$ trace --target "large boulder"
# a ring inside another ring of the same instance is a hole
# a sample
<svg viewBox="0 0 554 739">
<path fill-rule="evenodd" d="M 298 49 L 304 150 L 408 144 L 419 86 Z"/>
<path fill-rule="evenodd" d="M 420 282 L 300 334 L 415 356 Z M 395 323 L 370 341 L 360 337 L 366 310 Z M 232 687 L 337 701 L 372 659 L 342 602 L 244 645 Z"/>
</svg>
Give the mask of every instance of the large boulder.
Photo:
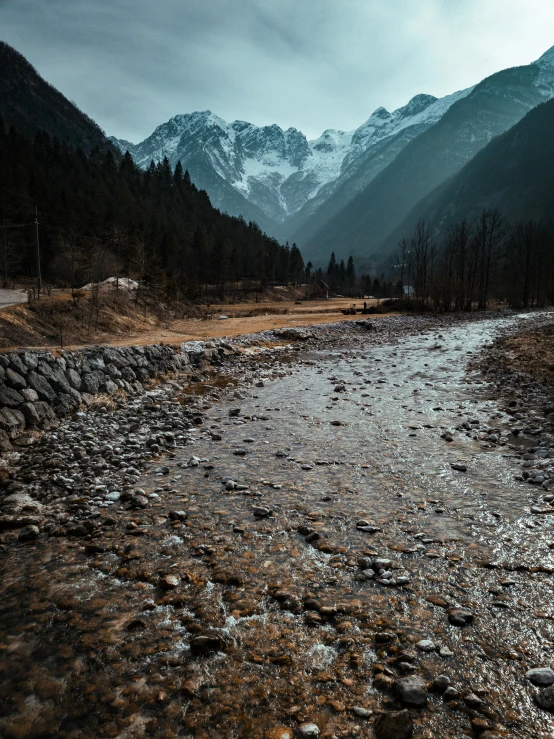
<svg viewBox="0 0 554 739">
<path fill-rule="evenodd" d="M 0 452 L 7 452 L 11 450 L 12 446 L 7 433 L 2 429 L 0 429 Z M 0 475 L 0 480 L 2 479 Z"/>
<path fill-rule="evenodd" d="M 47 380 L 57 393 L 67 393 L 71 390 L 71 386 L 64 372 L 61 367 L 54 365 L 50 375 Z"/>
<path fill-rule="evenodd" d="M 19 410 L 21 411 L 24 417 L 27 426 L 36 426 L 40 425 L 40 418 L 38 413 L 33 402 L 26 402 L 21 405 Z"/>
<path fill-rule="evenodd" d="M 6 432 L 10 439 L 14 439 L 21 435 L 26 426 L 25 418 L 22 412 L 18 410 L 10 408 L 0 408 L 0 429 Z"/>
<path fill-rule="evenodd" d="M 81 377 L 75 369 L 70 368 L 66 370 L 66 375 L 70 385 L 76 390 L 80 390 L 82 382 Z"/>
<path fill-rule="evenodd" d="M 25 375 L 29 369 L 27 367 L 18 355 L 14 354 L 9 354 L 9 364 L 11 369 L 17 373 L 21 375 Z"/>
<path fill-rule="evenodd" d="M 124 380 L 128 382 L 134 382 L 137 378 L 136 372 L 130 367 L 125 367 L 121 369 L 121 374 Z"/>
<path fill-rule="evenodd" d="M 22 395 L 26 402 L 35 402 L 39 400 L 39 397 L 35 390 L 31 388 L 26 388 L 21 391 L 21 395 Z"/>
<path fill-rule="evenodd" d="M 84 373 L 101 372 L 105 371 L 105 363 L 103 355 L 101 351 L 93 350 L 94 351 L 87 352 L 82 362 L 82 369 Z"/>
<path fill-rule="evenodd" d="M 42 401 L 53 402 L 56 396 L 56 393 L 45 377 L 32 370 L 27 377 L 28 386 L 35 390 Z"/>
<path fill-rule="evenodd" d="M 63 418 L 69 415 L 81 404 L 73 398 L 71 394 L 65 393 L 60 393 L 55 400 L 53 408 L 58 417 Z"/>
<path fill-rule="evenodd" d="M 23 396 L 16 390 L 5 385 L 0 385 L 0 407 L 9 408 L 16 408 L 24 402 Z"/>
<path fill-rule="evenodd" d="M 38 366 L 38 357 L 34 352 L 30 351 L 24 351 L 21 355 L 21 359 L 29 370 L 36 370 Z"/>
<path fill-rule="evenodd" d="M 81 390 L 92 395 L 96 394 L 105 386 L 105 375 L 99 371 L 86 372 L 82 377 L 82 381 Z"/>
<path fill-rule="evenodd" d="M 42 401 L 37 401 L 34 405 L 40 420 L 40 424 L 45 427 L 49 427 L 56 424 L 57 418 L 49 403 Z"/>
<path fill-rule="evenodd" d="M 14 389 L 19 391 L 26 388 L 27 384 L 23 376 L 10 368 L 8 368 L 5 373 L 6 384 Z"/>
</svg>

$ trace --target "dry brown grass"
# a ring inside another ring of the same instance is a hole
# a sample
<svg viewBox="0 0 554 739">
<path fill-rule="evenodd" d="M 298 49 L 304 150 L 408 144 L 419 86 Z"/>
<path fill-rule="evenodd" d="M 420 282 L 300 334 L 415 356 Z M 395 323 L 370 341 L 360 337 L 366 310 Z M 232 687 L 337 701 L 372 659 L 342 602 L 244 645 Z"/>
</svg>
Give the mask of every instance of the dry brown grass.
<svg viewBox="0 0 554 739">
<path fill-rule="evenodd" d="M 101 307 L 90 322 L 90 299 L 88 294 L 73 302 L 68 291 L 59 291 L 50 298 L 44 298 L 30 305 L 12 306 L 0 312 L 0 351 L 24 346 L 55 348 L 60 346 L 60 326 L 62 330 L 64 347 L 75 348 L 92 344 L 106 344 L 121 346 L 163 343 L 177 346 L 183 342 L 237 336 L 288 327 L 298 327 L 360 319 L 362 315 L 346 316 L 340 312 L 355 302 L 359 309 L 364 302 L 345 298 L 317 301 L 278 300 L 261 303 L 242 303 L 214 306 L 186 306 L 188 316 L 184 318 L 173 318 L 168 310 L 153 302 L 137 305 L 132 297 L 123 292 L 107 291 L 101 294 Z M 217 320 L 220 315 L 228 315 L 228 320 Z M 362 316 L 378 320 L 380 316 Z M 378 301 L 367 301 L 370 306 Z"/>
<path fill-rule="evenodd" d="M 529 374 L 540 383 L 554 389 L 554 326 L 548 326 L 537 330 L 506 339 L 503 343 L 505 354 L 506 362 L 512 369 Z"/>
</svg>

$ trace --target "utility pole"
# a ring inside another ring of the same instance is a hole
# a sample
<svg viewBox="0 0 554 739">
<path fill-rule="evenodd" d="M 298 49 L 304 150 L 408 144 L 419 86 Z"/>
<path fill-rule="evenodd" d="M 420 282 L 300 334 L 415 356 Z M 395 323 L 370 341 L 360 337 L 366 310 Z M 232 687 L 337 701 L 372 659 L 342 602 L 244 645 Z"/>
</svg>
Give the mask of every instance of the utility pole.
<svg viewBox="0 0 554 739">
<path fill-rule="evenodd" d="M 37 289 L 38 299 L 40 299 L 41 287 L 41 274 L 40 251 L 39 232 L 38 211 L 38 207 L 36 204 L 36 217 L 35 221 L 36 229 L 36 235 L 37 257 Z"/>
</svg>

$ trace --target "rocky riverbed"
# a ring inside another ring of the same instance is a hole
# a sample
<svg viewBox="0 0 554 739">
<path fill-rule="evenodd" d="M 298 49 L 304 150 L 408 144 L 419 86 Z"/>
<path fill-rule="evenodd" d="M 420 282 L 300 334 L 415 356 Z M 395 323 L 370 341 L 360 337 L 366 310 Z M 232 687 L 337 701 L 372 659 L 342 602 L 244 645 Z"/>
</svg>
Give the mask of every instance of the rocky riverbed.
<svg viewBox="0 0 554 739">
<path fill-rule="evenodd" d="M 204 363 L 146 385 L 144 394 L 102 396 L 47 431 L 25 433 L 5 455 L 0 507 L 2 570 L 0 613 L 0 735 L 8 737 L 160 737 L 285 739 L 295 737 L 449 738 L 498 736 L 546 739 L 554 735 L 554 604 L 554 419 L 551 393 L 520 374 L 499 368 L 494 339 L 554 321 L 553 313 L 518 316 L 436 318 L 401 317 L 239 339 L 217 367 Z"/>
</svg>

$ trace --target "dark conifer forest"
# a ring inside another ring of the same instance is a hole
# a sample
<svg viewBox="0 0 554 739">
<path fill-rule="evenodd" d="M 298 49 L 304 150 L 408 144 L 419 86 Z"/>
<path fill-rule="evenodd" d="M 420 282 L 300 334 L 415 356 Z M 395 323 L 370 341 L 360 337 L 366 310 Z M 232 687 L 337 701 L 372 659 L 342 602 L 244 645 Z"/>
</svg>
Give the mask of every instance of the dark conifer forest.
<svg viewBox="0 0 554 739">
<path fill-rule="evenodd" d="M 119 157 L 110 151 L 96 149 L 88 154 L 41 131 L 32 139 L 0 122 L 0 283 L 7 284 L 16 277 L 37 278 L 40 270 L 43 282 L 52 285 L 73 287 L 115 275 L 127 275 L 158 288 L 167 296 L 196 298 L 207 284 L 221 289 L 226 282 L 252 280 L 262 283 L 294 280 L 303 274 L 304 264 L 298 248 L 282 245 L 262 232 L 256 224 L 223 214 L 212 207 L 205 191 L 197 189 L 179 163 L 172 172 L 167 159 L 142 171 L 136 167 L 129 154 Z"/>
</svg>

